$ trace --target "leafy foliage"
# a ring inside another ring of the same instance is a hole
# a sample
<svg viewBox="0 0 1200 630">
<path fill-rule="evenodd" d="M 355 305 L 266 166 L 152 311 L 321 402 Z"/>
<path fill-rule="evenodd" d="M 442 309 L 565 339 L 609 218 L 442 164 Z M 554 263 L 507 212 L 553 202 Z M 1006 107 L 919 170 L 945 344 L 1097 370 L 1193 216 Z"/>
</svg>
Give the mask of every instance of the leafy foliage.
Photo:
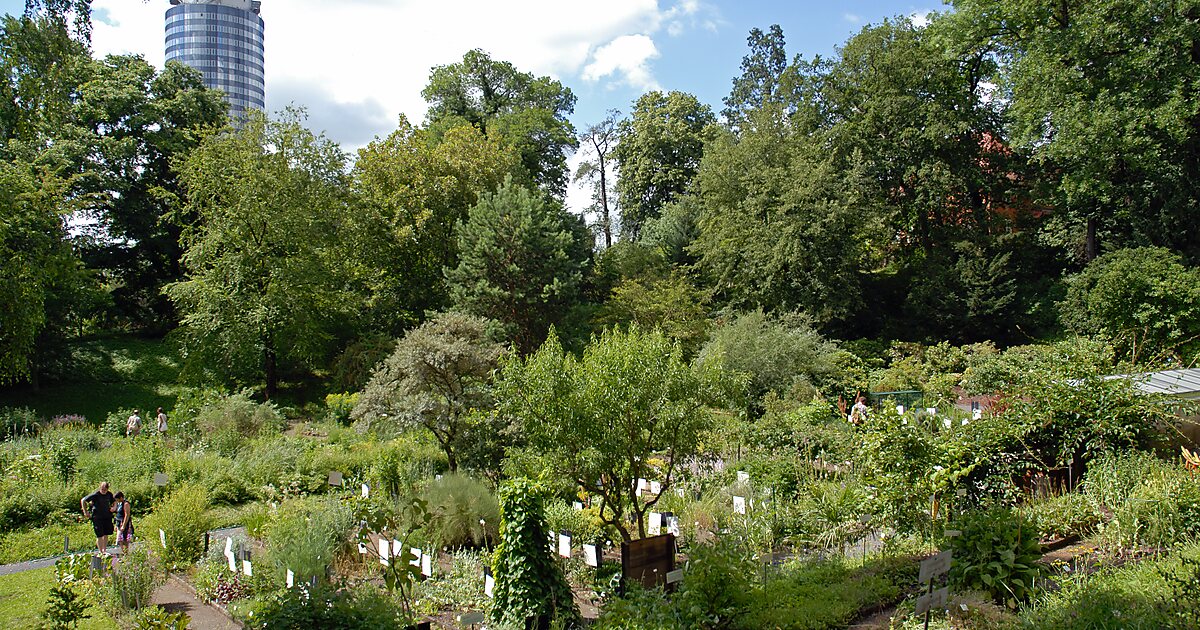
<svg viewBox="0 0 1200 630">
<path fill-rule="evenodd" d="M 567 626 L 578 621 L 579 613 L 572 599 L 571 589 L 547 548 L 547 531 L 544 518 L 544 490 L 528 479 L 516 478 L 501 486 L 500 499 L 501 510 L 500 539 L 491 565 L 495 576 L 494 599 L 490 621 L 503 629 L 545 628 L 552 622 Z"/>
<path fill-rule="evenodd" d="M 474 412 L 491 404 L 490 378 L 503 353 L 502 345 L 493 340 L 491 326 L 487 320 L 458 313 L 445 313 L 437 316 L 409 333 L 399 341 L 390 357 L 377 368 L 352 413 L 352 417 L 368 424 L 398 423 L 402 426 L 420 426 L 431 432 L 445 452 L 451 470 L 458 470 L 458 454 L 477 438 Z"/>
<path fill-rule="evenodd" d="M 953 561 L 950 573 L 952 583 L 958 587 L 990 593 L 999 602 L 1005 602 L 1014 607 L 1020 602 L 1027 600 L 1037 587 L 1037 580 L 1043 576 L 1045 569 L 1039 563 L 1042 553 L 1036 530 L 1024 519 L 1010 509 L 997 508 L 986 511 L 969 513 L 955 522 L 955 526 L 962 534 L 952 540 Z"/>
<path fill-rule="evenodd" d="M 684 461 L 698 453 L 703 433 L 712 425 L 707 404 L 720 402 L 735 391 L 738 380 L 722 373 L 718 360 L 686 364 L 679 345 L 668 340 L 661 331 L 645 331 L 633 325 L 627 330 L 611 330 L 592 340 L 580 359 L 566 353 L 554 335 L 529 359 L 511 358 L 505 365 L 498 385 L 501 410 L 519 421 L 531 448 L 550 457 L 561 473 L 581 487 L 602 496 L 601 517 L 618 530 L 626 541 L 633 538 L 626 516 L 631 518 L 639 538 L 645 535 L 645 515 L 659 499 L 645 501 L 634 492 L 638 478 L 660 479 L 664 493 L 671 491 Z M 656 470 L 650 458 L 661 458 L 663 465 Z"/>
</svg>

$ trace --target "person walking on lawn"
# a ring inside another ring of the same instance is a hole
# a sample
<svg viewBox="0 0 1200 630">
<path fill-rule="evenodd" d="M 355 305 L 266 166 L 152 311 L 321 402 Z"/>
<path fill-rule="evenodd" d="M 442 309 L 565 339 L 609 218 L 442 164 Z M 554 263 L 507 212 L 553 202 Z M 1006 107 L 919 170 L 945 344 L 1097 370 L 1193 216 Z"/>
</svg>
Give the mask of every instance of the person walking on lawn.
<svg viewBox="0 0 1200 630">
<path fill-rule="evenodd" d="M 107 554 L 108 537 L 113 533 L 113 516 L 112 512 L 114 497 L 109 491 L 109 483 L 101 482 L 97 491 L 90 494 L 81 499 L 81 509 L 85 517 L 91 520 L 96 537 L 99 553 L 103 555 Z M 89 502 L 91 506 L 90 513 L 88 507 Z"/>
</svg>

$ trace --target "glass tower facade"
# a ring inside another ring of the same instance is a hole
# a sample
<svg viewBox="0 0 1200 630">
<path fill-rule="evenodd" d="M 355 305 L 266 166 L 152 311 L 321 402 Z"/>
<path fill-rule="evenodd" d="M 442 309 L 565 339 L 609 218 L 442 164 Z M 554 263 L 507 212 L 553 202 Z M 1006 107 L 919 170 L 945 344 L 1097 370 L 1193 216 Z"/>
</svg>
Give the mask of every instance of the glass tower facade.
<svg viewBox="0 0 1200 630">
<path fill-rule="evenodd" d="M 259 15 L 261 2 L 248 0 L 170 0 L 172 6 L 166 11 L 165 32 L 166 60 L 180 62 L 202 72 L 206 86 L 223 91 L 229 104 L 231 117 L 241 117 L 248 109 L 265 109 L 264 70 L 264 22 Z"/>
</svg>

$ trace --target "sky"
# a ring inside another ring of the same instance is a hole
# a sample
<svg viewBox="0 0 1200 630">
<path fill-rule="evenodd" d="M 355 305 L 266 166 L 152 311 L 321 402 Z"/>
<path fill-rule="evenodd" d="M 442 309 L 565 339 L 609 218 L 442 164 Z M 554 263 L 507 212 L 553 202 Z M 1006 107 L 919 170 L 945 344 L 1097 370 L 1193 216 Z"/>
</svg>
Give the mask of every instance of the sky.
<svg viewBox="0 0 1200 630">
<path fill-rule="evenodd" d="M 395 129 L 400 114 L 419 124 L 427 107 L 420 94 L 433 66 L 457 62 L 468 49 L 479 48 L 523 71 L 555 77 L 574 92 L 578 100 L 571 119 L 578 129 L 601 119 L 612 108 L 628 114 L 638 96 L 655 89 L 688 91 L 718 111 L 745 54 L 748 30 L 781 24 L 791 54 L 833 56 L 838 46 L 864 26 L 892 16 L 923 16 L 932 10 L 943 10 L 940 0 L 608 0 L 585 2 L 570 0 L 263 0 L 261 14 L 265 23 L 266 95 L 268 111 L 299 104 L 308 111 L 310 128 L 324 132 L 350 153 Z M 164 16 L 169 0 L 93 0 L 94 54 L 134 53 L 161 67 L 164 55 Z M 588 204 L 586 192 L 572 188 L 566 204 L 576 210 Z M 20 14 L 24 0 L 0 0 L 2 12 Z M 572 170 L 583 156 L 578 154 L 569 161 Z"/>
</svg>

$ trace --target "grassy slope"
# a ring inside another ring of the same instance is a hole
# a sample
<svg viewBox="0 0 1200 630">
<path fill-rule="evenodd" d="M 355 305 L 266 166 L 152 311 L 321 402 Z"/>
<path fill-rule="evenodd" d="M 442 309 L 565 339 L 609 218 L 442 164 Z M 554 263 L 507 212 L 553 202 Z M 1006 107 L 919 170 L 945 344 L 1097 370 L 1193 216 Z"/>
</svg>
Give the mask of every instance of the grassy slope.
<svg viewBox="0 0 1200 630">
<path fill-rule="evenodd" d="M 177 383 L 180 367 L 180 359 L 176 348 L 170 342 L 127 337 L 82 341 L 71 348 L 70 371 L 61 382 L 45 386 L 38 390 L 22 389 L 0 390 L 0 407 L 30 407 L 46 418 L 67 414 L 83 415 L 94 424 L 102 424 L 108 413 L 124 408 L 152 409 L 159 406 L 169 409 L 173 407 L 179 390 Z"/>
<path fill-rule="evenodd" d="M 44 568 L 0 577 L 0 627 L 8 629 L 35 628 L 39 626 L 39 615 L 45 606 L 47 595 L 54 582 L 53 568 Z M 80 623 L 79 628 L 83 630 L 108 630 L 117 628 L 116 623 L 101 610 L 93 606 L 87 611 L 92 617 Z"/>
</svg>

